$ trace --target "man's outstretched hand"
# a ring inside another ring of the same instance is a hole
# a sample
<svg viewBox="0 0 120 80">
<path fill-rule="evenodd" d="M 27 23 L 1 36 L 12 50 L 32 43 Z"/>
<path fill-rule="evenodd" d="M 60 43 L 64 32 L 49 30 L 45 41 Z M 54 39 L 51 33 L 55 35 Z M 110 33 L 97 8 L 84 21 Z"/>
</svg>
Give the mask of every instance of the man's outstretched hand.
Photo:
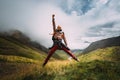
<svg viewBox="0 0 120 80">
<path fill-rule="evenodd" d="M 53 14 L 52 17 L 53 19 L 55 16 L 55 14 Z"/>
</svg>

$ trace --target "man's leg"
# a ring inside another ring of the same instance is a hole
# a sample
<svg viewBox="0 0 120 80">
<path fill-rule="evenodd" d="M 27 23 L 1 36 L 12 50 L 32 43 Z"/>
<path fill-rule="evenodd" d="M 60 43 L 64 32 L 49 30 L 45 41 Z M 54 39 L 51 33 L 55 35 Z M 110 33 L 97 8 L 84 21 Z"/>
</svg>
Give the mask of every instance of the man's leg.
<svg viewBox="0 0 120 80">
<path fill-rule="evenodd" d="M 78 58 L 74 56 L 71 51 L 64 47 L 62 49 L 67 53 L 74 59 L 77 61 L 80 61 L 77 59 Z"/>
<path fill-rule="evenodd" d="M 43 65 L 44 66 L 45 66 L 52 55 L 52 54 L 57 50 L 58 46 L 55 46 L 51 49 L 50 50 L 47 57 L 44 62 Z"/>
</svg>

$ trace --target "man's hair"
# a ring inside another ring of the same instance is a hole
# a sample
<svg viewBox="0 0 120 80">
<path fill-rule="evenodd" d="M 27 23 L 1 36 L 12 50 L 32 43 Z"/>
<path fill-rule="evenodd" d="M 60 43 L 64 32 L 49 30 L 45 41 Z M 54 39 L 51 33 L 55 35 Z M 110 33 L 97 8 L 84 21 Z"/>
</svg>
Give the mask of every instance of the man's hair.
<svg viewBox="0 0 120 80">
<path fill-rule="evenodd" d="M 58 25 L 57 28 L 57 30 L 62 30 L 61 26 Z"/>
</svg>

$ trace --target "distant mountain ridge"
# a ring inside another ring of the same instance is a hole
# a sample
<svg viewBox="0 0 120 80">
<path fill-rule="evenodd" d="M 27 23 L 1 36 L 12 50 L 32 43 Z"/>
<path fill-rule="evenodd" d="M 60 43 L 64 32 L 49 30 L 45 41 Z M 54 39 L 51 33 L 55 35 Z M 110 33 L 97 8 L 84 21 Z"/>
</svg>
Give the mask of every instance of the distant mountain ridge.
<svg viewBox="0 0 120 80">
<path fill-rule="evenodd" d="M 94 50 L 102 48 L 110 47 L 115 46 L 120 46 L 120 36 L 116 37 L 114 37 L 101 40 L 91 43 L 83 52 L 83 53 L 87 53 Z"/>
</svg>

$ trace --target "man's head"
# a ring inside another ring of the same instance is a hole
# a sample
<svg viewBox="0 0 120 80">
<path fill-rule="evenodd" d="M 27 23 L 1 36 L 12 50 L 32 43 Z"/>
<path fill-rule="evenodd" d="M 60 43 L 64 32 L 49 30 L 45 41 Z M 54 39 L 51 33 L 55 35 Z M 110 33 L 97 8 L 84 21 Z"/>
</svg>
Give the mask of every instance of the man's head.
<svg viewBox="0 0 120 80">
<path fill-rule="evenodd" d="M 58 24 L 56 31 L 57 32 L 61 32 L 62 30 L 62 29 Z"/>
<path fill-rule="evenodd" d="M 58 24 L 57 29 L 58 30 L 62 31 L 61 25 L 60 27 Z"/>
</svg>

